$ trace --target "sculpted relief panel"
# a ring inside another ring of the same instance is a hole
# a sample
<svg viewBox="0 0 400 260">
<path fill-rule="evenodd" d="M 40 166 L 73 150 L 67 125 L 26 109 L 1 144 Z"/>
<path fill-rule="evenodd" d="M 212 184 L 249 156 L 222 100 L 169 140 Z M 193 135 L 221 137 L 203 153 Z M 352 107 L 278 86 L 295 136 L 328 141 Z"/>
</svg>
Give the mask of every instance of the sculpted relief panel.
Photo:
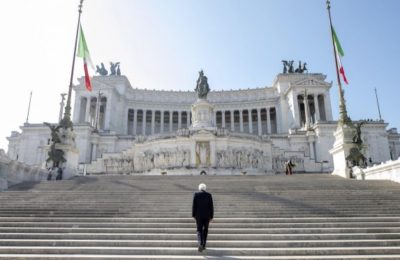
<svg viewBox="0 0 400 260">
<path fill-rule="evenodd" d="M 222 168 L 245 169 L 250 169 L 248 168 L 257 169 L 268 169 L 268 165 L 270 160 L 270 155 L 262 151 L 257 149 L 235 148 L 228 147 L 226 150 L 221 150 L 217 151 L 217 167 Z"/>
<path fill-rule="evenodd" d="M 174 149 L 170 150 L 166 150 L 157 152 L 151 151 L 146 151 L 135 158 L 135 171 L 140 172 L 147 171 L 155 168 L 158 169 L 168 169 L 190 167 L 190 150 Z"/>
<path fill-rule="evenodd" d="M 174 149 L 170 149 L 156 152 L 148 150 L 138 154 L 134 157 L 125 155 L 125 156 L 112 157 L 103 159 L 104 169 L 109 173 L 124 173 L 143 172 L 148 171 L 152 169 L 168 169 L 190 167 L 190 150 Z"/>
<path fill-rule="evenodd" d="M 134 171 L 134 163 L 133 158 L 125 156 L 121 157 L 114 157 L 106 158 L 103 160 L 105 171 L 112 174 L 119 173 L 130 173 Z"/>
</svg>

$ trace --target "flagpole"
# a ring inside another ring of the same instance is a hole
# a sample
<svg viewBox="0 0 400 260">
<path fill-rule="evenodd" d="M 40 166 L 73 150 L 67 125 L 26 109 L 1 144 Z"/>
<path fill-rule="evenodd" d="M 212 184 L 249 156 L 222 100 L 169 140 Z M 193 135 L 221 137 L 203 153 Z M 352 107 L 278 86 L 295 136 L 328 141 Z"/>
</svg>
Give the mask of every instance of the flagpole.
<svg viewBox="0 0 400 260">
<path fill-rule="evenodd" d="M 71 71 L 70 80 L 67 98 L 67 101 L 64 114 L 64 118 L 61 120 L 60 124 L 64 129 L 71 128 L 72 131 L 71 111 L 71 99 L 73 82 L 74 68 L 75 63 L 76 51 L 77 44 L 80 25 L 80 21 L 82 10 L 83 0 L 80 0 L 80 2 L 78 12 L 78 21 L 76 31 L 75 43 L 74 44 L 73 58 Z"/>
<path fill-rule="evenodd" d="M 31 104 L 32 94 L 32 90 L 30 93 L 30 97 L 29 101 L 27 114 L 26 123 L 28 123 L 29 119 L 30 110 Z"/>
<path fill-rule="evenodd" d="M 339 123 L 342 124 L 350 123 L 351 119 L 348 117 L 347 112 L 344 95 L 339 74 L 337 52 L 334 41 L 333 29 L 331 16 L 330 7 L 330 0 L 326 1 L 329 18 L 331 35 L 333 47 L 335 62 L 337 79 L 339 91 Z"/>
<path fill-rule="evenodd" d="M 379 120 L 382 121 L 381 113 L 380 108 L 378 97 L 377 90 L 375 87 L 375 93 L 377 104 L 378 111 L 379 115 Z"/>
</svg>

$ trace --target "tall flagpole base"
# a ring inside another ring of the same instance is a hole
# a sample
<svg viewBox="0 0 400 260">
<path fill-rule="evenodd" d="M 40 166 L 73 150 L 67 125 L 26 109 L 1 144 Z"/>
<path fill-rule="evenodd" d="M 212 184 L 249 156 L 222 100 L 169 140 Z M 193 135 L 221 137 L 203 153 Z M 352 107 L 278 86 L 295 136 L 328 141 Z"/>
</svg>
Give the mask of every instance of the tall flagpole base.
<svg viewBox="0 0 400 260">
<path fill-rule="evenodd" d="M 350 151 L 355 145 L 353 142 L 354 131 L 353 127 L 352 127 L 347 124 L 343 124 L 339 123 L 337 128 L 335 132 L 334 131 L 335 140 L 333 148 L 329 151 L 333 158 L 333 162 L 334 168 L 332 174 L 340 176 L 344 178 L 351 178 L 351 168 L 346 158 L 350 155 Z"/>
</svg>

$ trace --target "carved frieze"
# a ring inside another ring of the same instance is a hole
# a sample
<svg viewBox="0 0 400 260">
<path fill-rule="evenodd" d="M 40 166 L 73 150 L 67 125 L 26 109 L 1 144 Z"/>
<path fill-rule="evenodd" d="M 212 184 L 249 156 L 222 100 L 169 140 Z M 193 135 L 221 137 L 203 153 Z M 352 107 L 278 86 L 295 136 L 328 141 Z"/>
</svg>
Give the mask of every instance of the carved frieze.
<svg viewBox="0 0 400 260">
<path fill-rule="evenodd" d="M 228 147 L 227 149 L 223 150 L 217 150 L 217 167 L 220 168 L 245 169 L 268 169 L 268 165 L 270 160 L 270 154 L 268 154 L 263 151 L 257 149 L 237 148 Z"/>
</svg>

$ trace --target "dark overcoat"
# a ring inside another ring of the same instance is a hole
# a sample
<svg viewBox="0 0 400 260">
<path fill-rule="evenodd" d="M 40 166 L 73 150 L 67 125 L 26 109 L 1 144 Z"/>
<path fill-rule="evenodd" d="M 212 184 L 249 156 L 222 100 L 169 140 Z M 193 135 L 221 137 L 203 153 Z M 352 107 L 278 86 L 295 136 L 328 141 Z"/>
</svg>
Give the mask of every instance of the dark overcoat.
<svg viewBox="0 0 400 260">
<path fill-rule="evenodd" d="M 203 218 L 209 219 L 213 219 L 214 215 L 213 201 L 212 196 L 211 194 L 205 191 L 199 191 L 194 194 L 193 202 L 192 207 L 192 217 L 196 218 L 197 219 L 205 219 Z"/>
</svg>

